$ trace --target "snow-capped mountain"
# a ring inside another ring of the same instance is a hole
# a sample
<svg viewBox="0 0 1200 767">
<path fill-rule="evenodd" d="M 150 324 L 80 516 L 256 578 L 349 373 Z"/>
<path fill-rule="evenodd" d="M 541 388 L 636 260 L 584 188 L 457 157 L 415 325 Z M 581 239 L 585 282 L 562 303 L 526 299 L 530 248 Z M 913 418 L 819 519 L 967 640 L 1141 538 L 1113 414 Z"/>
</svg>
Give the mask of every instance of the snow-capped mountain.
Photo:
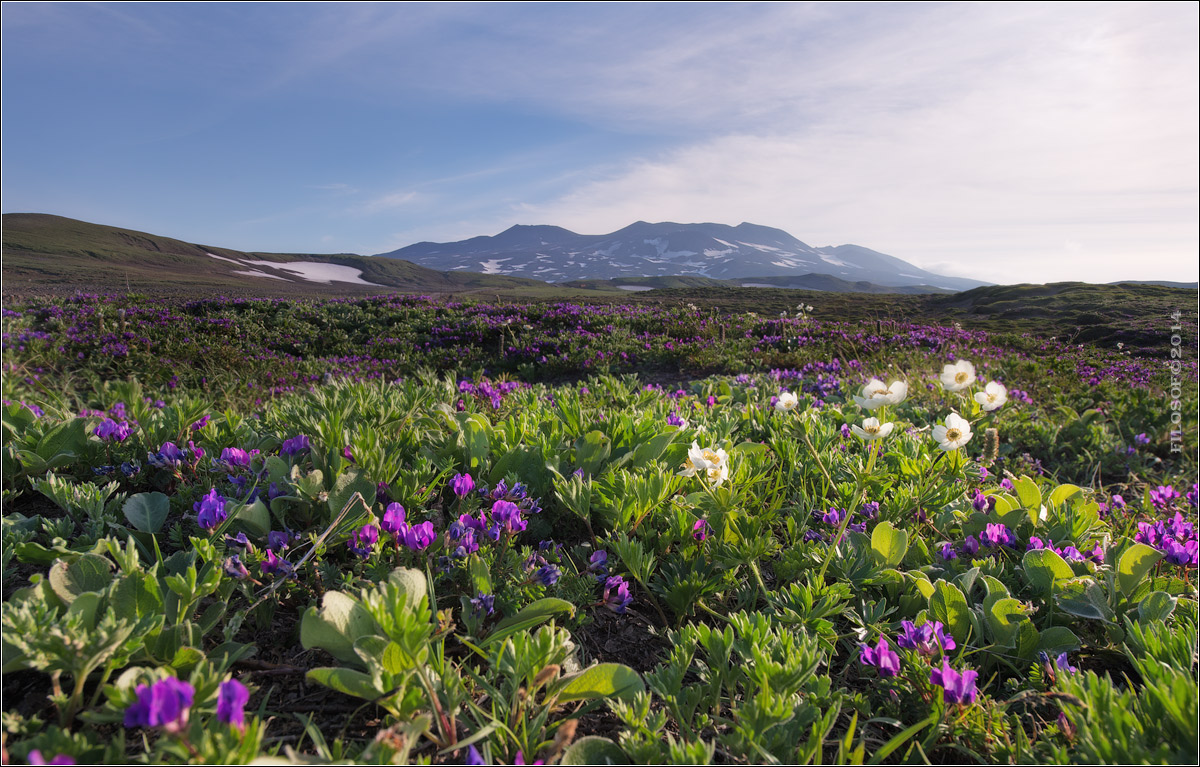
<svg viewBox="0 0 1200 767">
<path fill-rule="evenodd" d="M 782 230 L 743 222 L 737 226 L 710 223 L 690 224 L 638 222 L 608 235 L 582 235 L 557 226 L 515 226 L 495 236 L 483 236 L 452 243 L 418 243 L 378 256 L 401 259 L 431 268 L 509 275 L 553 282 L 586 279 L 690 275 L 730 280 L 785 276 L 809 274 L 826 274 L 852 281 L 864 281 L 887 286 L 927 285 L 957 291 L 988 284 L 980 281 L 932 274 L 900 259 L 855 245 L 813 248 Z"/>
</svg>

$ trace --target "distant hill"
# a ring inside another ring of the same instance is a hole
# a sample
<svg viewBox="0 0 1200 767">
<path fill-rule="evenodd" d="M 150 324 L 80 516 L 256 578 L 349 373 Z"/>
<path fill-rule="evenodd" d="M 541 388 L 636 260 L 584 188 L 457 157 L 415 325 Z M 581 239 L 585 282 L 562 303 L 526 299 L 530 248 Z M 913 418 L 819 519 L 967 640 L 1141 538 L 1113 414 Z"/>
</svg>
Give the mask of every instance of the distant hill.
<svg viewBox="0 0 1200 767">
<path fill-rule="evenodd" d="M 580 235 L 558 226 L 515 226 L 495 236 L 483 236 L 452 243 L 422 242 L 379 255 L 452 270 L 528 277 L 555 283 L 599 279 L 682 276 L 764 282 L 777 277 L 799 278 L 817 273 L 850 283 L 892 287 L 919 286 L 936 290 L 957 291 L 988 284 L 978 280 L 943 276 L 928 272 L 900 259 L 856 245 L 813 248 L 782 230 L 743 222 L 736 227 L 720 224 L 638 223 L 606 235 Z"/>
<path fill-rule="evenodd" d="M 456 272 L 440 272 L 400 260 L 371 258 L 352 254 L 305 254 L 249 253 L 221 247 L 190 243 L 159 235 L 90 223 L 51 214 L 3 214 L 3 271 L 5 292 L 39 292 L 49 287 L 99 290 L 129 287 L 136 290 L 220 290 L 232 293 L 313 294 L 402 291 L 413 292 L 457 292 L 511 290 L 556 292 L 544 283 L 513 277 Z"/>
<path fill-rule="evenodd" d="M 845 293 L 890 294 L 941 294 L 954 292 L 929 286 L 894 286 L 878 285 L 865 281 L 851 282 L 826 274 L 805 274 L 796 276 L 753 277 L 731 280 L 719 280 L 705 277 L 689 276 L 645 277 L 624 277 L 609 279 L 574 280 L 559 284 L 564 287 L 583 288 L 591 290 L 637 292 L 686 288 L 722 287 L 755 288 L 777 288 Z"/>
</svg>

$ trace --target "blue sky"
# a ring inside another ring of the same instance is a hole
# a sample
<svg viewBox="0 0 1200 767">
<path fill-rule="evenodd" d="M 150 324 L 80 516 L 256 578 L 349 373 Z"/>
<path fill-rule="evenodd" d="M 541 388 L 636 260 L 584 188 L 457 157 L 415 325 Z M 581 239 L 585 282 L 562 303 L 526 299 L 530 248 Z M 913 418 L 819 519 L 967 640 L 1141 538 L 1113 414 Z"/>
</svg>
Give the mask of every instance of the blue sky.
<svg viewBox="0 0 1200 767">
<path fill-rule="evenodd" d="M 941 4 L 425 4 L 17 3 L 3 4 L 3 211 L 51 213 L 241 250 L 380 253 L 422 240 L 444 241 L 497 233 L 514 224 L 556 224 L 585 234 L 610 232 L 636 220 L 762 224 L 781 228 L 812 245 L 860 244 L 944 273 L 996 281 L 1197 279 L 1200 20 L 1197 3 Z"/>
</svg>

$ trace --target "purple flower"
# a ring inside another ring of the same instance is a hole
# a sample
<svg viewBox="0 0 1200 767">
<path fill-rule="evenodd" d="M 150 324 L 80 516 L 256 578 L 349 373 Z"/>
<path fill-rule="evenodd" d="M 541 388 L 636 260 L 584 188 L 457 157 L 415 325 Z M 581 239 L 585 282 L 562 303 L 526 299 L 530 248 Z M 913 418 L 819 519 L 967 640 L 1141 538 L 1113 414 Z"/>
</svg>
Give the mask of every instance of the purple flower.
<svg viewBox="0 0 1200 767">
<path fill-rule="evenodd" d="M 880 509 L 880 504 L 877 502 L 868 502 L 861 507 L 860 512 L 866 519 L 877 519 Z"/>
<path fill-rule="evenodd" d="M 197 512 L 197 522 L 201 528 L 210 533 L 227 518 L 226 501 L 224 497 L 218 494 L 217 489 L 213 488 L 200 501 L 193 504 L 194 511 Z"/>
<path fill-rule="evenodd" d="M 693 525 L 692 536 L 697 541 L 704 541 L 713 530 L 706 520 L 700 519 Z"/>
<path fill-rule="evenodd" d="M 351 446 L 348 445 L 343 448 L 342 454 L 343 458 L 352 463 L 356 462 L 352 451 Z"/>
<path fill-rule="evenodd" d="M 241 467 L 248 467 L 250 463 L 250 455 L 245 450 L 238 448 L 226 448 L 222 450 L 220 461 L 232 470 Z"/>
<path fill-rule="evenodd" d="M 1005 489 L 1010 491 L 1014 491 L 1015 487 L 1011 480 L 1007 478 L 1005 478 L 1000 482 L 1000 486 Z"/>
<path fill-rule="evenodd" d="M 269 531 L 267 538 L 268 549 L 272 551 L 279 552 L 286 550 L 290 544 L 290 535 L 285 531 Z"/>
<path fill-rule="evenodd" d="M 1198 541 L 1194 539 L 1181 543 L 1173 538 L 1168 538 L 1164 541 L 1163 548 L 1167 562 L 1181 566 L 1197 566 L 1200 550 Z"/>
<path fill-rule="evenodd" d="M 260 570 L 264 575 L 278 573 L 286 573 L 292 570 L 291 564 L 288 560 L 276 556 L 273 550 L 268 549 L 265 558 L 260 564 Z"/>
<path fill-rule="evenodd" d="M 978 553 L 980 542 L 972 535 L 968 535 L 964 541 L 962 549 L 969 556 L 973 556 Z"/>
<path fill-rule="evenodd" d="M 436 539 L 436 535 L 431 522 L 426 521 L 408 528 L 404 533 L 404 542 L 407 547 L 414 551 L 420 551 L 429 547 Z"/>
<path fill-rule="evenodd" d="M 589 559 L 589 565 L 586 572 L 595 573 L 599 577 L 603 577 L 607 572 L 607 560 L 608 556 L 605 550 L 598 550 L 593 553 Z"/>
<path fill-rule="evenodd" d="M 1104 550 L 1099 542 L 1097 542 L 1092 550 L 1088 555 L 1088 558 L 1099 564 L 1103 564 L 1105 560 L 1105 554 Z"/>
<path fill-rule="evenodd" d="M 837 508 L 830 507 L 820 518 L 823 522 L 832 526 L 836 526 L 842 521 L 842 515 Z"/>
<path fill-rule="evenodd" d="M 1124 498 L 1120 495 L 1113 495 L 1111 498 L 1112 507 L 1120 509 L 1126 507 L 1126 502 Z"/>
<path fill-rule="evenodd" d="M 541 582 L 544 586 L 550 586 L 555 584 L 561 575 L 560 569 L 556 566 L 552 564 L 546 564 L 539 568 L 534 575 L 534 579 Z"/>
<path fill-rule="evenodd" d="M 957 558 L 958 555 L 952 543 L 946 542 L 941 545 L 940 554 L 944 561 L 949 561 Z"/>
<path fill-rule="evenodd" d="M 990 547 L 1010 546 L 1015 542 L 1015 538 L 1005 525 L 1001 523 L 987 523 L 985 531 L 980 536 L 981 542 Z"/>
<path fill-rule="evenodd" d="M 104 441 L 111 441 L 122 442 L 131 434 L 131 428 L 128 423 L 115 421 L 111 419 L 105 419 L 94 429 L 94 434 Z"/>
<path fill-rule="evenodd" d="M 1056 553 L 1060 554 L 1067 562 L 1081 562 L 1085 560 L 1085 556 L 1075 547 L 1069 545 L 1061 549 L 1056 550 Z"/>
<path fill-rule="evenodd" d="M 78 763 L 69 755 L 60 753 L 47 762 L 39 750 L 35 749 L 28 752 L 28 760 L 31 765 L 74 765 Z"/>
<path fill-rule="evenodd" d="M 352 536 L 348 543 L 349 548 L 357 555 L 361 558 L 366 559 L 371 555 L 378 540 L 379 532 L 379 528 L 372 524 L 367 524 L 358 529 Z"/>
<path fill-rule="evenodd" d="M 311 446 L 309 438 L 302 434 L 283 441 L 280 451 L 280 455 L 294 456 L 309 450 Z"/>
<path fill-rule="evenodd" d="M 947 659 L 943 659 L 942 669 L 932 669 L 930 682 L 944 688 L 943 701 L 948 704 L 969 704 L 974 702 L 976 698 L 976 686 L 977 672 L 970 670 L 965 670 L 960 674 L 951 668 Z"/>
<path fill-rule="evenodd" d="M 1135 444 L 1145 445 L 1150 443 L 1151 439 L 1144 433 L 1140 433 L 1134 437 Z"/>
<path fill-rule="evenodd" d="M 477 597 L 470 600 L 470 604 L 474 612 L 478 614 L 490 615 L 494 613 L 494 596 L 479 592 Z"/>
<path fill-rule="evenodd" d="M 1078 668 L 1074 666 L 1070 665 L 1067 652 L 1063 652 L 1056 657 L 1055 662 L 1057 669 L 1065 672 L 1074 673 L 1078 672 Z"/>
<path fill-rule="evenodd" d="M 157 453 L 147 453 L 147 459 L 149 463 L 157 468 L 175 468 L 179 466 L 187 456 L 187 452 L 171 442 L 167 442 L 162 445 Z"/>
<path fill-rule="evenodd" d="M 682 427 L 686 426 L 686 421 L 679 416 L 674 410 L 668 416 L 666 420 L 668 425 L 678 427 Z"/>
<path fill-rule="evenodd" d="M 469 746 L 466 761 L 466 765 L 486 765 L 487 763 L 482 756 L 476 747 L 473 744 Z"/>
<path fill-rule="evenodd" d="M 189 710 L 194 698 L 194 687 L 190 684 L 172 677 L 167 677 L 151 685 L 139 684 L 135 691 L 137 699 L 125 712 L 124 727 L 161 727 L 168 732 L 178 733 L 186 726 Z"/>
<path fill-rule="evenodd" d="M 994 498 L 990 498 L 978 490 L 976 490 L 972 503 L 974 509 L 979 512 L 985 512 L 994 507 L 995 503 Z"/>
<path fill-rule="evenodd" d="M 224 567 L 224 571 L 232 577 L 238 580 L 244 580 L 249 578 L 249 572 L 238 555 L 232 555 L 225 560 Z"/>
<path fill-rule="evenodd" d="M 876 667 L 881 677 L 892 677 L 898 674 L 900 667 L 900 660 L 898 655 L 890 650 L 886 638 L 881 636 L 875 649 L 866 644 L 860 644 L 860 662 L 864 665 Z"/>
<path fill-rule="evenodd" d="M 244 716 L 244 708 L 249 699 L 249 690 L 239 681 L 232 679 L 219 684 L 216 716 L 219 722 L 232 725 L 241 732 L 245 731 Z"/>
<path fill-rule="evenodd" d="M 406 513 L 404 508 L 401 504 L 393 502 L 386 507 L 381 523 L 382 529 L 394 537 L 398 540 L 403 538 L 408 529 L 406 522 Z"/>
<path fill-rule="evenodd" d="M 1153 504 L 1156 508 L 1161 510 L 1166 508 L 1176 499 L 1182 496 L 1170 485 L 1164 485 L 1150 491 L 1150 497 Z"/>
<path fill-rule="evenodd" d="M 198 431 L 204 428 L 208 424 L 211 419 L 211 415 L 206 415 L 201 418 L 190 425 L 190 431 Z"/>
<path fill-rule="evenodd" d="M 520 509 L 516 504 L 501 500 L 495 502 L 492 507 L 491 514 L 492 520 L 499 525 L 504 532 L 511 534 L 525 530 L 528 524 L 522 519 Z"/>
<path fill-rule="evenodd" d="M 1031 536 L 1027 544 L 1027 551 L 1034 550 L 1038 550 L 1046 548 L 1045 544 L 1038 536 Z"/>
<path fill-rule="evenodd" d="M 466 496 L 474 490 L 475 484 L 473 479 L 470 474 L 456 474 L 451 481 L 451 488 L 457 497 L 462 498 Z"/>
<path fill-rule="evenodd" d="M 620 575 L 606 578 L 602 600 L 605 607 L 619 614 L 624 614 L 628 606 L 632 601 L 629 586 Z"/>
</svg>

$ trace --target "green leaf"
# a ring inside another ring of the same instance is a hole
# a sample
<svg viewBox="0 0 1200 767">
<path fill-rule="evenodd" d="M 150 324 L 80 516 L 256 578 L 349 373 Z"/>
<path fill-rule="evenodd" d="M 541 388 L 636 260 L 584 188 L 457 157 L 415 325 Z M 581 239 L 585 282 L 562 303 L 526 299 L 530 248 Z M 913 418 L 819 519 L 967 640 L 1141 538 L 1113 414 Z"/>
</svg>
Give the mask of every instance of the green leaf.
<svg viewBox="0 0 1200 767">
<path fill-rule="evenodd" d="M 350 501 L 356 492 L 361 495 L 368 508 L 375 496 L 376 486 L 357 469 L 349 469 L 338 476 L 328 496 L 328 506 L 332 515 L 337 516 Z"/>
<path fill-rule="evenodd" d="M 104 591 L 113 580 L 112 566 L 107 558 L 96 555 L 87 554 L 77 558 L 71 563 L 61 559 L 50 569 L 48 581 L 54 592 L 65 604 L 70 605 L 79 594 Z"/>
<path fill-rule="evenodd" d="M 1143 543 L 1134 543 L 1122 553 L 1118 562 L 1117 571 L 1119 591 L 1127 596 L 1132 594 L 1135 588 L 1151 569 L 1164 557 L 1163 553 Z"/>
<path fill-rule="evenodd" d="M 1076 485 L 1070 484 L 1063 484 L 1055 488 L 1050 495 L 1046 505 L 1051 507 L 1055 507 L 1060 505 L 1069 500 L 1081 497 L 1082 489 Z"/>
<path fill-rule="evenodd" d="M 377 624 L 366 609 L 358 600 L 338 591 L 329 591 L 324 594 L 320 611 L 311 606 L 302 618 L 300 634 L 301 643 L 305 649 L 322 648 L 343 662 L 357 664 L 361 662 L 354 650 L 354 642 L 361 637 L 377 633 Z"/>
<path fill-rule="evenodd" d="M 124 515 L 134 529 L 143 532 L 153 534 L 160 531 L 168 515 L 170 507 L 169 499 L 165 494 L 158 492 L 136 494 L 126 500 L 123 506 Z"/>
<path fill-rule="evenodd" d="M 876 525 L 871 535 L 871 551 L 877 563 L 889 567 L 894 567 L 900 564 L 908 548 L 908 535 L 906 531 L 897 529 L 889 521 L 883 521 Z"/>
<path fill-rule="evenodd" d="M 1138 606 L 1138 623 L 1148 623 L 1154 621 L 1166 621 L 1177 605 L 1177 599 L 1163 591 L 1154 591 L 1145 597 Z"/>
<path fill-rule="evenodd" d="M 490 449 L 490 436 L 492 428 L 487 419 L 481 414 L 475 413 L 470 414 L 462 413 L 457 415 L 460 431 L 462 447 L 464 448 L 466 461 L 470 469 L 481 469 L 487 460 Z"/>
<path fill-rule="evenodd" d="M 602 663 L 590 667 L 580 672 L 564 677 L 558 691 L 558 702 L 563 703 L 600 698 L 611 698 L 630 699 L 637 693 L 645 691 L 645 685 L 640 675 L 633 669 L 623 664 L 615 663 Z"/>
<path fill-rule="evenodd" d="M 577 739 L 563 754 L 559 764 L 568 765 L 620 765 L 632 763 L 623 750 L 610 739 L 594 735 L 590 735 Z"/>
<path fill-rule="evenodd" d="M 1042 502 L 1041 492 L 1035 482 L 1028 477 L 1023 476 L 1013 481 L 1014 487 L 1021 504 L 1025 509 L 1030 509 L 1036 512 L 1040 509 Z"/>
<path fill-rule="evenodd" d="M 592 430 L 575 441 L 576 459 L 576 465 L 581 468 L 589 475 L 596 475 L 607 460 L 611 452 L 611 440 L 603 432 Z"/>
<path fill-rule="evenodd" d="M 962 591 L 952 584 L 939 580 L 934 587 L 934 594 L 929 598 L 930 612 L 936 620 L 940 620 L 945 625 L 960 644 L 966 642 L 970 630 L 969 609 L 966 599 Z"/>
<path fill-rule="evenodd" d="M 367 700 L 373 700 L 381 695 L 384 691 L 378 690 L 368 674 L 353 669 L 324 667 L 310 670 L 306 675 L 307 680 L 324 686 L 339 692 Z"/>
<path fill-rule="evenodd" d="M 513 634 L 536 626 L 559 614 L 574 615 L 575 607 L 571 603 L 559 598 L 546 597 L 532 603 L 514 615 L 506 618 L 498 623 L 492 631 L 481 641 L 481 646 L 486 647 Z"/>
<path fill-rule="evenodd" d="M 1095 582 L 1088 580 L 1078 580 L 1064 584 L 1062 592 L 1057 598 L 1057 604 L 1061 610 L 1075 616 L 1096 620 L 1111 621 L 1115 614 L 1107 602 L 1104 592 Z"/>
<path fill-rule="evenodd" d="M 242 506 L 234 515 L 235 520 L 251 535 L 260 539 L 265 538 L 271 529 L 271 520 L 269 511 L 261 499 L 257 499 L 251 504 Z"/>
<path fill-rule="evenodd" d="M 1039 592 L 1046 594 L 1052 591 L 1057 584 L 1074 577 L 1074 572 L 1068 563 L 1052 549 L 1044 548 L 1025 552 L 1022 561 L 1022 565 L 1028 580 Z"/>
<path fill-rule="evenodd" d="M 1027 619 L 1020 601 L 1012 598 L 1002 598 L 992 604 L 985 615 L 987 624 L 991 631 L 996 644 L 1006 647 L 1015 647 L 1020 630 L 1020 624 Z"/>
<path fill-rule="evenodd" d="M 410 610 L 417 608 L 423 599 L 427 599 L 428 584 L 424 573 L 416 569 L 400 567 L 393 570 L 388 576 L 388 580 L 397 586 L 404 596 L 406 605 Z"/>
<path fill-rule="evenodd" d="M 1077 650 L 1081 645 L 1079 638 L 1069 628 L 1058 626 L 1053 626 L 1042 631 L 1039 636 L 1038 649 L 1054 657 L 1061 653 Z"/>
<path fill-rule="evenodd" d="M 643 467 L 659 458 L 670 445 L 678 433 L 676 430 L 660 433 L 640 444 L 636 447 L 630 460 L 630 468 L 636 468 Z"/>
</svg>

